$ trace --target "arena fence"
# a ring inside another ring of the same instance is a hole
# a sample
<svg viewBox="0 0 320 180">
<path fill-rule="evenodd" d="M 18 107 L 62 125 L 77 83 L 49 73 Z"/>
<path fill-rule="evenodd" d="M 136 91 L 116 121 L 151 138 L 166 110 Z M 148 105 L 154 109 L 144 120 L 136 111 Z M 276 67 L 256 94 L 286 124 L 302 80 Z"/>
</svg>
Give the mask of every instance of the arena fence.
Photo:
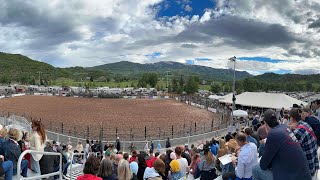
<svg viewBox="0 0 320 180">
<path fill-rule="evenodd" d="M 194 144 L 196 145 L 212 138 L 212 137 L 216 137 L 226 135 L 227 132 L 226 123 L 218 126 L 212 127 L 207 127 L 207 132 L 203 133 L 199 132 L 198 134 L 190 133 L 190 131 L 183 132 L 181 131 L 180 137 L 170 137 L 170 141 L 172 146 L 180 145 L 189 144 L 189 145 Z M 10 116 L 5 116 L 0 113 L 0 122 L 1 124 L 10 128 L 17 128 L 22 130 L 31 132 L 32 128 L 30 123 L 26 117 L 19 116 L 12 114 L 6 114 Z M 144 140 L 122 140 L 121 135 L 119 135 L 120 139 L 121 149 L 127 151 L 132 142 L 138 150 L 146 150 L 146 143 L 148 148 L 151 144 L 150 139 L 152 139 L 155 149 L 160 143 L 161 149 L 165 148 L 166 140 L 163 136 L 159 138 L 155 137 L 148 139 L 148 141 Z M 66 144 L 71 144 L 75 148 L 78 142 L 81 142 L 84 146 L 87 138 L 70 135 L 50 130 L 46 130 L 46 134 L 48 139 L 54 140 Z M 107 141 L 102 139 L 102 145 L 109 143 L 115 143 L 116 136 L 113 136 L 114 140 Z M 78 134 L 85 133 L 83 132 L 78 132 Z"/>
</svg>

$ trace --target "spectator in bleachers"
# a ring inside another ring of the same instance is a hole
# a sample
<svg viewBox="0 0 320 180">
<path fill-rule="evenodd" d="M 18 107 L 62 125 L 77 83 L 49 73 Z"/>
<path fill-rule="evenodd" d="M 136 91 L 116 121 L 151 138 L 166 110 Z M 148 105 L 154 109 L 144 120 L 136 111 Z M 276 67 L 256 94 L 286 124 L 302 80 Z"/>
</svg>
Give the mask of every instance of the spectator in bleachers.
<svg viewBox="0 0 320 180">
<path fill-rule="evenodd" d="M 25 132 L 25 134 L 24 132 L 22 138 L 19 142 L 18 140 L 18 143 L 21 149 L 21 153 L 22 152 L 28 149 L 29 149 L 30 135 L 30 133 L 29 132 Z M 31 158 L 29 153 L 25 155 L 25 159 L 29 160 L 28 161 L 28 168 L 31 168 Z"/>
<path fill-rule="evenodd" d="M 63 168 L 62 166 L 63 175 L 65 176 L 67 174 L 67 170 L 70 164 L 71 164 L 71 160 L 69 159 L 68 158 L 67 153 L 66 155 L 67 148 L 65 144 L 64 146 L 63 144 L 61 153 L 62 155 L 62 160 Z"/>
<path fill-rule="evenodd" d="M 89 139 L 86 140 L 85 153 L 85 157 L 86 159 L 91 151 L 92 153 L 92 151 Z"/>
<path fill-rule="evenodd" d="M 116 147 L 118 153 L 121 149 L 121 146 L 119 137 L 118 136 L 116 142 Z"/>
<path fill-rule="evenodd" d="M 180 165 L 178 161 L 176 160 L 172 160 L 170 163 L 170 170 L 168 174 L 168 179 L 171 180 L 178 180 L 184 177 L 180 170 Z"/>
<path fill-rule="evenodd" d="M 257 131 L 258 129 L 261 125 L 261 123 L 257 126 L 253 127 L 253 130 L 251 134 L 252 137 L 257 140 L 257 146 L 259 149 L 260 144 L 260 140 L 262 139 L 260 139 Z"/>
<path fill-rule="evenodd" d="M 172 160 L 170 156 L 170 155 L 172 152 L 171 148 L 170 150 L 169 148 L 166 152 L 166 159 L 165 157 L 166 161 L 165 163 L 166 165 L 166 173 L 165 171 L 166 175 L 167 177 L 168 175 L 168 173 L 170 169 L 170 163 Z"/>
<path fill-rule="evenodd" d="M 191 155 L 190 157 L 189 153 L 186 152 L 185 146 L 181 146 L 182 150 L 182 152 L 181 156 L 187 160 L 188 164 L 189 167 L 191 163 Z"/>
<path fill-rule="evenodd" d="M 231 132 L 229 132 L 225 137 L 226 142 L 227 142 L 231 139 L 233 139 L 233 135 L 232 137 Z"/>
<path fill-rule="evenodd" d="M 46 136 L 45 129 L 41 121 L 34 120 L 36 121 L 32 121 L 32 128 L 33 132 L 31 133 L 30 142 L 30 148 L 31 150 L 42 151 L 43 153 L 44 149 L 44 145 L 46 140 Z M 41 159 L 43 155 L 41 154 L 31 153 L 31 170 L 39 174 L 41 174 L 40 169 L 39 160 Z"/>
<path fill-rule="evenodd" d="M 111 160 L 107 158 L 108 159 L 103 159 L 100 164 L 100 165 L 97 175 L 99 176 L 97 177 L 101 177 L 104 180 L 115 180 L 112 175 L 113 173 L 113 165 Z"/>
<path fill-rule="evenodd" d="M 170 148 L 171 146 L 171 145 L 170 141 L 169 136 L 166 141 L 166 148 Z"/>
<path fill-rule="evenodd" d="M 83 146 L 80 140 L 77 145 L 76 149 L 79 153 L 83 152 Z"/>
<path fill-rule="evenodd" d="M 261 157 L 265 149 L 265 145 L 268 133 L 270 128 L 267 127 L 264 123 L 264 121 L 262 121 L 263 125 L 262 124 L 261 128 L 258 129 L 258 134 L 260 139 L 261 139 L 259 143 L 260 145 L 258 150 L 259 154 L 259 157 Z"/>
<path fill-rule="evenodd" d="M 133 179 L 137 179 L 135 180 L 139 179 L 137 178 L 138 168 L 138 163 L 134 161 L 130 163 L 130 168 L 132 172 L 133 176 L 132 180 Z"/>
<path fill-rule="evenodd" d="M 4 161 L 4 156 L 2 155 L 0 155 L 0 176 L 3 176 L 4 174 L 4 179 L 7 180 L 12 180 L 13 172 L 13 165 L 12 161 Z"/>
<path fill-rule="evenodd" d="M 161 159 L 157 159 L 154 163 L 153 166 L 156 172 L 160 175 L 162 180 L 166 180 L 168 179 L 166 175 L 165 174 L 165 164 Z"/>
<path fill-rule="evenodd" d="M 150 151 L 152 151 L 153 153 L 154 149 L 154 144 L 152 140 L 150 143 Z"/>
<path fill-rule="evenodd" d="M 43 155 L 39 162 L 40 165 L 41 175 L 47 174 L 55 172 L 59 170 L 59 158 L 58 156 L 47 155 Z M 49 141 L 46 142 L 46 147 L 44 149 L 45 152 L 54 152 L 52 145 L 53 144 Z M 53 180 L 54 178 L 55 177 L 51 177 L 47 179 Z M 55 169 L 55 167 L 58 167 L 58 168 Z"/>
<path fill-rule="evenodd" d="M 291 118 L 290 119 L 293 126 L 291 126 L 292 130 L 294 134 L 301 146 L 308 161 L 311 176 L 314 176 L 316 172 L 319 168 L 319 161 L 317 155 L 317 147 L 318 149 L 317 143 L 317 139 L 311 127 L 308 123 L 302 121 L 301 118 L 300 114 L 300 110 L 296 108 L 293 108 L 289 113 Z"/>
<path fill-rule="evenodd" d="M 19 130 L 15 129 L 10 129 L 9 134 L 8 132 L 9 138 L 9 139 L 7 142 L 7 143 L 5 151 L 5 159 L 12 162 L 13 164 L 13 175 L 16 175 L 17 173 L 17 166 L 18 160 L 21 154 L 21 150 L 17 142 L 19 137 Z M 24 159 L 23 159 L 20 166 L 22 171 L 21 174 L 23 177 L 27 177 L 28 161 Z"/>
<path fill-rule="evenodd" d="M 157 158 L 158 157 L 155 157 L 152 150 L 149 151 L 149 157 L 148 155 L 145 159 L 147 167 L 151 168 L 153 165 L 153 164 Z"/>
<path fill-rule="evenodd" d="M 216 164 L 217 170 L 219 167 L 219 171 L 221 171 L 223 176 L 226 172 L 233 172 L 235 171 L 234 166 L 230 163 L 223 165 L 218 158 L 219 158 L 225 155 L 229 154 L 229 151 L 227 146 L 225 145 L 226 143 L 224 139 L 220 139 L 219 141 L 220 149 L 219 148 L 218 153 L 216 159 Z"/>
<path fill-rule="evenodd" d="M 92 139 L 92 143 L 91 148 L 92 152 L 98 152 L 97 145 L 98 147 L 98 140 L 94 141 L 96 142 L 94 144 Z"/>
<path fill-rule="evenodd" d="M 284 114 L 284 116 L 283 116 L 281 124 L 287 125 L 288 127 L 289 123 L 289 115 L 288 114 Z"/>
<path fill-rule="evenodd" d="M 77 177 L 77 180 L 102 180 L 102 178 L 96 176 L 96 173 L 97 175 L 99 169 L 100 163 L 99 159 L 91 155 L 91 156 L 88 157 L 85 163 L 83 171 L 84 175 L 80 176 Z"/>
<path fill-rule="evenodd" d="M 259 117 L 260 119 L 259 115 L 255 115 L 255 116 L 252 122 L 252 126 L 254 127 L 258 126 L 259 123 L 260 125 Z"/>
<path fill-rule="evenodd" d="M 214 155 L 216 156 L 219 149 L 219 145 L 217 141 L 216 142 L 215 138 L 212 138 L 210 147 L 211 151 L 213 154 Z"/>
<path fill-rule="evenodd" d="M 145 170 L 147 166 L 143 155 L 142 154 L 138 154 L 137 159 L 138 157 L 138 167 L 139 165 L 137 176 L 138 180 L 143 180 L 143 177 Z"/>
<path fill-rule="evenodd" d="M 129 159 L 129 154 L 128 153 L 124 153 L 123 155 L 123 159 L 128 161 Z"/>
<path fill-rule="evenodd" d="M 157 152 L 159 152 L 160 154 L 161 148 L 161 143 L 159 142 L 157 146 Z"/>
<path fill-rule="evenodd" d="M 252 129 L 250 127 L 246 127 L 248 128 L 245 128 L 244 132 L 245 132 L 247 139 L 248 142 L 252 142 L 253 143 L 257 146 L 257 144 L 258 144 L 256 139 L 251 136 L 252 132 Z"/>
<path fill-rule="evenodd" d="M 316 100 L 315 104 L 316 102 L 316 106 L 317 110 L 316 108 L 315 113 L 318 119 L 320 120 L 320 99 Z"/>
<path fill-rule="evenodd" d="M 135 150 L 132 151 L 132 156 L 130 157 L 129 162 L 130 163 L 134 161 L 136 161 L 137 155 L 137 151 Z"/>
<path fill-rule="evenodd" d="M 235 174 L 230 176 L 232 179 L 241 180 L 252 180 L 252 167 L 258 162 L 257 151 L 257 146 L 253 143 L 249 142 L 247 139 L 246 134 L 239 132 L 236 136 L 236 140 L 238 144 L 241 148 L 239 153 L 238 156 L 237 161 L 234 161 L 235 164 L 237 164 Z M 227 177 L 223 177 L 224 180 Z"/>
<path fill-rule="evenodd" d="M 276 117 L 276 111 L 269 109 L 264 113 L 265 117 L 264 118 L 266 125 L 271 128 L 270 132 L 268 133 L 267 140 L 265 146 L 265 150 L 260 161 L 260 164 L 255 165 L 252 170 L 253 179 L 258 180 L 267 180 L 271 179 L 278 180 L 288 179 L 293 180 L 311 180 L 310 172 L 308 166 L 307 160 L 300 145 L 298 141 L 292 132 L 288 129 L 286 125 L 280 125 Z"/>
<path fill-rule="evenodd" d="M 210 144 L 206 144 L 204 147 L 204 155 L 201 159 L 198 165 L 198 170 L 201 172 L 196 174 L 200 174 L 200 179 L 203 180 L 211 180 L 216 178 L 217 177 L 215 165 L 215 160 L 216 160 L 213 154 L 210 150 Z"/>
<path fill-rule="evenodd" d="M 7 129 L 3 127 L 2 127 L 0 131 L 0 155 L 4 155 L 6 147 L 6 140 L 5 138 L 7 134 Z"/>
<path fill-rule="evenodd" d="M 129 165 L 128 161 L 127 161 L 123 159 L 119 161 L 118 170 L 117 168 L 118 174 L 118 180 L 131 180 L 132 176 L 132 172 Z"/>
<path fill-rule="evenodd" d="M 184 158 L 181 156 L 183 151 L 183 147 L 179 146 L 178 145 L 175 149 L 175 152 L 177 160 L 178 161 L 180 166 L 180 170 L 184 178 L 185 176 L 186 178 L 186 173 L 189 172 L 188 162 L 186 158 Z"/>
<path fill-rule="evenodd" d="M 117 154 L 115 158 L 115 161 L 113 163 L 113 177 L 114 179 L 118 179 L 118 169 L 119 163 L 123 158 L 122 154 Z"/>
<path fill-rule="evenodd" d="M 150 180 L 148 179 L 153 180 L 161 180 L 161 178 L 160 174 L 156 171 L 154 167 L 147 167 L 145 170 L 143 177 L 144 180 Z"/>
<path fill-rule="evenodd" d="M 317 143 L 319 147 L 320 143 L 320 119 L 319 119 L 315 116 L 314 116 L 312 112 L 309 108 L 305 107 L 303 109 L 302 107 L 301 117 L 302 115 L 302 120 L 303 120 L 310 125 L 313 130 L 314 133 L 317 138 Z"/>
<path fill-rule="evenodd" d="M 190 170 L 190 174 L 195 174 L 197 169 L 197 166 L 200 161 L 201 157 L 200 159 L 200 154 L 198 150 L 199 149 L 194 148 L 191 152 L 191 158 L 192 160 L 190 166 L 189 165 Z"/>
<path fill-rule="evenodd" d="M 132 142 L 131 144 L 128 149 L 129 149 L 129 150 L 132 155 L 133 151 L 134 151 L 138 150 L 137 149 Z"/>
<path fill-rule="evenodd" d="M 160 154 L 162 155 L 159 155 L 158 159 L 161 159 L 166 165 L 166 155 L 164 154 Z"/>
</svg>

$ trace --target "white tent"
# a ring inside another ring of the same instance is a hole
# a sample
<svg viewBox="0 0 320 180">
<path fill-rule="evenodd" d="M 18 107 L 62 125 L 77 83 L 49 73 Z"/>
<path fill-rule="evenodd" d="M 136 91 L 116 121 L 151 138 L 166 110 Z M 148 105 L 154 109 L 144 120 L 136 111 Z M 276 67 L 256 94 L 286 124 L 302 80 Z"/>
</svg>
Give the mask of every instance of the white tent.
<svg viewBox="0 0 320 180">
<path fill-rule="evenodd" d="M 283 107 L 287 109 L 289 109 L 294 104 L 302 105 L 307 105 L 307 103 L 291 97 L 285 94 L 277 93 L 254 92 L 253 92 L 245 92 L 236 96 L 236 104 L 238 105 L 255 107 L 266 108 L 280 109 Z M 220 102 L 232 104 L 232 95 L 228 97 L 223 99 L 218 100 L 220 101 Z"/>
<path fill-rule="evenodd" d="M 248 113 L 246 111 L 240 110 L 237 110 L 233 111 L 233 116 L 236 117 L 248 117 Z"/>
<path fill-rule="evenodd" d="M 224 96 L 212 95 L 208 96 L 209 99 L 214 99 L 212 100 L 219 99 L 217 100 L 222 99 L 224 98 Z"/>
</svg>

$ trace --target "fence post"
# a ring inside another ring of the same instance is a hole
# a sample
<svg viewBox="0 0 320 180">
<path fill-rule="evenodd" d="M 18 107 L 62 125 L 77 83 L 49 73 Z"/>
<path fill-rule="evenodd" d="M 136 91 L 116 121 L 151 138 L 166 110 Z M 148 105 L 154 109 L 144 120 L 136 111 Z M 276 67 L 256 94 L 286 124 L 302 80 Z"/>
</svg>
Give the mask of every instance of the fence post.
<svg viewBox="0 0 320 180">
<path fill-rule="evenodd" d="M 183 135 L 185 135 L 185 124 L 184 122 L 183 129 Z"/>
<path fill-rule="evenodd" d="M 195 128 L 194 131 L 196 135 L 196 133 L 197 125 L 195 121 Z"/>
<path fill-rule="evenodd" d="M 211 127 L 211 131 L 213 131 L 213 128 L 214 120 L 212 119 Z"/>
<path fill-rule="evenodd" d="M 64 125 L 65 124 L 61 123 L 61 132 L 63 135 L 64 131 Z"/>
<path fill-rule="evenodd" d="M 118 136 L 118 128 L 116 126 L 116 139 Z"/>
<path fill-rule="evenodd" d="M 145 125 L 145 140 L 147 140 L 147 129 Z"/>
<path fill-rule="evenodd" d="M 172 139 L 174 135 L 173 132 L 173 124 L 172 126 Z"/>
<path fill-rule="evenodd" d="M 89 130 L 89 126 L 87 126 L 87 139 L 91 138 L 90 137 Z"/>
</svg>

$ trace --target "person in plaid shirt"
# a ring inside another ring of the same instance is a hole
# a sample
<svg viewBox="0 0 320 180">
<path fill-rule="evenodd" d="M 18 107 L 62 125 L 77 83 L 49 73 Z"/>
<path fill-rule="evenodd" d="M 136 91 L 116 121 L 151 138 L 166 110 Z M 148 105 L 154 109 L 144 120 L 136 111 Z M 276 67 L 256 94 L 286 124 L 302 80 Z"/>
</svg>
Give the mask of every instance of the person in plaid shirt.
<svg viewBox="0 0 320 180">
<path fill-rule="evenodd" d="M 317 139 L 313 131 L 311 126 L 307 123 L 301 120 L 300 111 L 301 110 L 297 108 L 293 108 L 289 113 L 291 122 L 289 125 L 301 146 L 306 156 L 308 162 L 311 175 L 312 176 L 314 176 L 316 172 L 319 168 L 319 162 L 317 154 L 317 147 L 318 149 L 317 143 Z"/>
</svg>

